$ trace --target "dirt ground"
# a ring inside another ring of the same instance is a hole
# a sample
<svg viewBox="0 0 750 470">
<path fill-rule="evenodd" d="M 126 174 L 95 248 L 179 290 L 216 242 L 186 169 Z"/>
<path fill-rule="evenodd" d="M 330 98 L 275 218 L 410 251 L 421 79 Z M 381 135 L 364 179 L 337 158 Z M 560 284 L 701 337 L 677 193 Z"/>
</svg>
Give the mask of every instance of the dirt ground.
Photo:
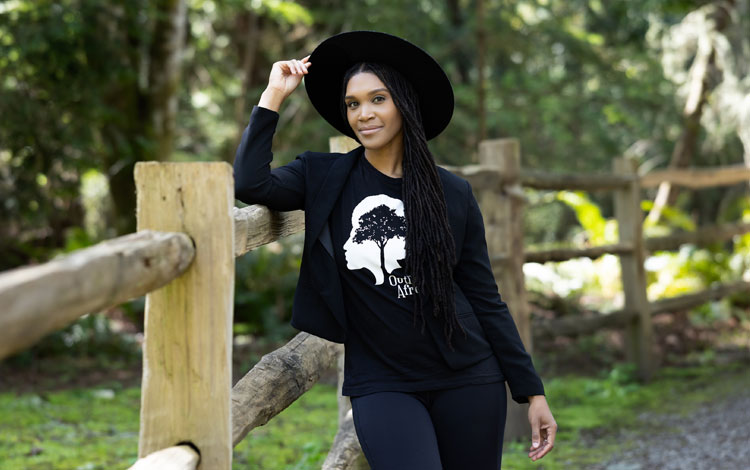
<svg viewBox="0 0 750 470">
<path fill-rule="evenodd" d="M 747 432 L 750 421 L 750 391 L 745 390 L 743 394 L 728 400 L 711 403 L 686 417 L 652 414 L 637 417 L 645 427 L 654 430 L 646 434 L 640 434 L 636 431 L 623 432 L 616 437 L 624 442 L 633 442 L 633 447 L 613 457 L 604 465 L 594 467 L 590 470 L 737 470 L 750 468 L 750 448 L 747 444 Z"/>
<path fill-rule="evenodd" d="M 686 400 L 679 396 L 665 398 L 665 407 L 668 411 L 643 413 L 636 416 L 636 426 L 616 431 L 614 435 L 584 437 L 587 447 L 595 449 L 600 439 L 622 443 L 622 448 L 602 464 L 589 467 L 585 470 L 741 470 L 750 469 L 750 447 L 748 443 L 747 432 L 750 427 L 750 359 L 746 356 L 738 358 L 734 357 L 729 358 L 743 365 L 739 372 L 730 377 L 717 376 L 715 381 L 707 386 L 705 391 L 708 398 L 697 403 Z"/>
</svg>

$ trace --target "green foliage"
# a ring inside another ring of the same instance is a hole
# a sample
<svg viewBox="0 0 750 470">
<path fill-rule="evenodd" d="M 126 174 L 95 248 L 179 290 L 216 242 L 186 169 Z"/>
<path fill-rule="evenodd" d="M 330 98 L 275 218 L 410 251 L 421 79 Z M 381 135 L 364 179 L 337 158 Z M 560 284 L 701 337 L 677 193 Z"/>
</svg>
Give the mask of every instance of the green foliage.
<svg viewBox="0 0 750 470">
<path fill-rule="evenodd" d="M 103 389 L 83 389 L 43 394 L 18 395 L 11 393 L 0 394 L 0 455 L 4 470 L 25 470 L 31 468 L 41 470 L 125 468 L 134 462 L 137 452 L 139 400 L 139 389 L 121 389 L 116 382 Z"/>
<path fill-rule="evenodd" d="M 103 314 L 88 314 L 63 329 L 49 334 L 31 348 L 19 353 L 6 360 L 19 365 L 30 365 L 37 359 L 45 357 L 63 357 L 67 359 L 82 358 L 93 361 L 102 368 L 118 367 L 123 364 L 133 364 L 140 360 L 140 347 L 133 336 L 120 334 L 112 330 L 110 318 Z"/>
<path fill-rule="evenodd" d="M 526 455 L 528 447 L 528 440 L 504 445 L 503 465 L 518 470 L 542 468 L 546 470 L 562 470 L 570 468 L 587 468 L 602 463 L 614 453 L 623 451 L 628 444 L 616 438 L 618 432 L 626 430 L 642 435 L 648 435 L 653 431 L 637 420 L 641 413 L 685 415 L 695 411 L 707 402 L 725 399 L 728 394 L 737 393 L 750 385 L 750 377 L 745 372 L 743 363 L 720 367 L 709 361 L 703 366 L 684 368 L 663 368 L 651 383 L 644 385 L 634 381 L 632 367 L 625 365 L 619 365 L 595 378 L 570 376 L 560 377 L 544 381 L 549 404 L 559 427 L 555 449 L 539 462 L 531 462 Z M 583 436 L 596 436 L 596 452 L 592 452 L 590 447 L 591 437 L 583 440 Z"/>
<path fill-rule="evenodd" d="M 570 172 L 609 171 L 612 156 L 632 153 L 647 169 L 665 164 L 682 129 L 680 85 L 664 75 L 659 33 L 681 20 L 701 2 L 674 0 L 530 0 L 485 2 L 485 17 L 477 18 L 475 4 L 466 0 L 403 2 L 392 0 L 307 0 L 300 2 L 276 0 L 189 0 L 181 80 L 175 85 L 178 99 L 173 161 L 231 160 L 250 111 L 266 85 L 271 64 L 281 59 L 306 56 L 323 38 L 343 30 L 374 29 L 397 34 L 422 46 L 441 62 L 454 86 L 456 108 L 450 127 L 429 144 L 439 164 L 461 165 L 475 161 L 478 141 L 477 32 L 480 21 L 486 32 L 485 98 L 488 138 L 515 136 L 522 142 L 524 167 Z M 132 188 L 128 183 L 135 160 L 154 158 L 156 133 L 147 118 L 154 92 L 149 71 L 151 52 L 161 50 L 154 27 L 163 2 L 117 0 L 0 0 L 0 221 L 0 270 L 35 262 L 112 237 L 133 221 Z M 261 250 L 237 263 L 237 319 L 248 326 L 245 333 L 283 336 L 291 332 L 287 325 L 294 284 L 294 256 L 285 254 L 276 263 Z M 611 242 L 615 231 L 607 201 L 570 192 L 529 211 L 526 222 L 528 245 L 563 240 L 577 244 Z M 335 131 L 318 116 L 301 88 L 290 97 L 281 112 L 274 148 L 274 165 L 284 164 L 306 149 L 324 150 Z M 696 198 L 687 193 L 676 207 L 664 210 L 663 225 L 646 228 L 654 233 L 667 227 L 691 228 L 692 220 L 711 221 L 720 200 L 725 213 L 742 214 L 742 197 L 728 198 L 722 189 Z M 653 291 L 656 295 L 722 279 L 747 269 L 746 258 L 722 254 L 714 247 L 707 255 L 695 253 L 695 274 L 673 275 L 674 284 Z M 727 129 L 705 128 L 693 164 L 736 163 L 741 149 L 740 141 L 722 137 Z M 597 284 L 606 291 L 610 281 L 598 275 L 563 289 L 580 296 Z M 735 241 L 735 250 L 750 250 L 750 235 Z M 745 49 L 736 48 L 738 62 L 745 58 Z M 126 305 L 137 319 L 139 305 Z"/>
<path fill-rule="evenodd" d="M 600 245 L 608 243 L 615 243 L 618 239 L 615 231 L 616 223 L 613 221 L 607 221 L 602 215 L 598 206 L 590 200 L 584 192 L 580 191 L 559 191 L 557 194 L 557 199 L 569 205 L 575 212 L 582 227 L 587 231 L 588 239 L 592 245 Z"/>
<path fill-rule="evenodd" d="M 313 22 L 313 18 L 311 12 L 305 7 L 294 2 L 275 0 L 262 0 L 260 3 L 261 7 L 256 10 L 261 14 L 265 13 L 273 19 L 280 23 L 288 25 L 302 24 L 310 26 Z"/>
<path fill-rule="evenodd" d="M 237 259 L 236 264 L 235 313 L 234 312 L 235 324 L 243 323 L 247 326 L 242 328 L 242 333 L 265 337 L 269 341 L 290 337 L 296 331 L 289 325 L 294 292 L 299 274 L 303 237 L 300 233 L 260 247 Z"/>
<path fill-rule="evenodd" d="M 3 470 L 26 470 L 30 468 L 41 470 L 99 470 L 130 467 L 137 457 L 140 390 L 136 388 L 123 389 L 115 382 L 96 389 L 79 389 L 41 394 L 17 395 L 13 393 L 0 393 L 0 459 L 3 463 Z M 320 468 L 335 435 L 338 420 L 336 391 L 333 386 L 318 384 L 266 425 L 255 429 L 235 448 L 233 468 L 251 468 L 261 470 L 291 469 L 306 470 Z"/>
<path fill-rule="evenodd" d="M 645 219 L 644 224 L 644 233 L 648 236 L 649 234 L 653 236 L 665 235 L 675 230 L 693 231 L 697 228 L 694 220 L 684 211 L 672 206 L 666 205 L 662 208 L 661 216 L 658 222 L 654 222 L 649 219 Z M 641 209 L 645 212 L 651 211 L 655 203 L 650 200 L 643 200 L 641 203 Z"/>
</svg>

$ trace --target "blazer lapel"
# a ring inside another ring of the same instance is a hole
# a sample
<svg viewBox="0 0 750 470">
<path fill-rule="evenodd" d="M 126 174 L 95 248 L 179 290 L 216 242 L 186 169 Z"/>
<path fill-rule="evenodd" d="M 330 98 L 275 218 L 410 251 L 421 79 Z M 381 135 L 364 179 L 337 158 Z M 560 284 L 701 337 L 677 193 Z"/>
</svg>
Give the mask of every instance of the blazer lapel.
<svg viewBox="0 0 750 470">
<path fill-rule="evenodd" d="M 328 218 L 341 192 L 351 170 L 364 148 L 360 146 L 339 158 L 332 164 L 311 204 L 307 207 L 306 225 L 305 248 L 310 249 L 316 239 L 320 239 L 322 244 L 331 257 L 333 257 L 333 248 Z"/>
</svg>

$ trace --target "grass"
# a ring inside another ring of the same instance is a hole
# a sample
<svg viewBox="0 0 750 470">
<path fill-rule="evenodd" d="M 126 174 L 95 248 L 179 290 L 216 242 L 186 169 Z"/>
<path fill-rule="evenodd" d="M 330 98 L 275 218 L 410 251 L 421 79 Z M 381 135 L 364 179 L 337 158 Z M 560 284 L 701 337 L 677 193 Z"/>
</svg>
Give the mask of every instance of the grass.
<svg viewBox="0 0 750 470">
<path fill-rule="evenodd" d="M 547 380 L 545 384 L 549 402 L 560 428 L 555 449 L 540 461 L 531 462 L 526 455 L 527 442 L 506 443 L 502 468 L 512 470 L 537 469 L 542 470 L 579 469 L 604 460 L 629 443 L 616 441 L 617 430 L 635 429 L 648 434 L 636 417 L 641 412 L 685 414 L 710 401 L 723 399 L 750 387 L 750 376 L 746 364 L 731 364 L 723 366 L 709 365 L 684 368 L 663 368 L 648 386 L 634 382 L 630 368 L 619 366 L 597 377 L 564 376 Z M 51 392 L 18 394 L 10 392 L 0 394 L 0 460 L 3 470 L 86 470 L 126 468 L 136 460 L 138 428 L 139 388 L 121 388 L 116 382 L 95 387 Z M 337 406 L 334 386 L 319 384 L 266 425 L 253 430 L 234 450 L 234 468 L 266 470 L 304 470 L 320 468 L 336 432 Z"/>
<path fill-rule="evenodd" d="M 554 450 L 538 462 L 531 462 L 527 456 L 528 442 L 508 443 L 504 446 L 503 468 L 514 470 L 535 469 L 539 470 L 582 469 L 590 465 L 605 461 L 618 451 L 628 447 L 631 443 L 618 441 L 618 432 L 626 429 L 636 431 L 640 436 L 657 430 L 647 428 L 647 424 L 637 419 L 639 414 L 644 413 L 686 416 L 696 409 L 712 401 L 728 399 L 730 395 L 745 392 L 750 388 L 750 376 L 747 372 L 747 364 L 732 364 L 723 366 L 708 365 L 680 368 L 673 367 L 661 369 L 651 383 L 642 386 L 633 379 L 632 369 L 617 366 L 608 373 L 596 378 L 570 376 L 553 378 L 545 383 L 549 403 L 559 427 Z"/>
<path fill-rule="evenodd" d="M 130 467 L 137 458 L 140 388 L 119 389 L 115 383 L 111 386 L 86 389 L 77 389 L 37 394 L 1 393 L 0 401 L 0 468 L 7 470 L 93 470 Z M 287 469 L 302 470 L 320 468 L 336 432 L 337 420 L 337 403 L 335 386 L 318 384 L 269 423 L 254 430 L 235 448 L 233 469 Z"/>
</svg>

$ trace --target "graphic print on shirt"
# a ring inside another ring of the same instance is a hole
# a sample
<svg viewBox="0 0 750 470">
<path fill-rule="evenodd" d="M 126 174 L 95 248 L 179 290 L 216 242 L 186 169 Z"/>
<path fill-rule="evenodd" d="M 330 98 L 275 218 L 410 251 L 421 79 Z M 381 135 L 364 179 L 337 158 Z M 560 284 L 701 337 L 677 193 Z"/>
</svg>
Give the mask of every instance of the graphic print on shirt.
<svg viewBox="0 0 750 470">
<path fill-rule="evenodd" d="M 352 227 L 349 237 L 344 245 L 344 249 L 348 270 L 355 270 L 364 268 L 371 272 L 375 279 L 375 285 L 383 284 L 387 274 L 389 285 L 398 288 L 398 297 L 402 298 L 417 291 L 411 284 L 409 276 L 398 277 L 390 273 L 403 266 L 398 262 L 405 259 L 405 245 L 406 229 L 404 207 L 401 200 L 382 194 L 367 196 L 359 202 L 352 211 Z"/>
</svg>

